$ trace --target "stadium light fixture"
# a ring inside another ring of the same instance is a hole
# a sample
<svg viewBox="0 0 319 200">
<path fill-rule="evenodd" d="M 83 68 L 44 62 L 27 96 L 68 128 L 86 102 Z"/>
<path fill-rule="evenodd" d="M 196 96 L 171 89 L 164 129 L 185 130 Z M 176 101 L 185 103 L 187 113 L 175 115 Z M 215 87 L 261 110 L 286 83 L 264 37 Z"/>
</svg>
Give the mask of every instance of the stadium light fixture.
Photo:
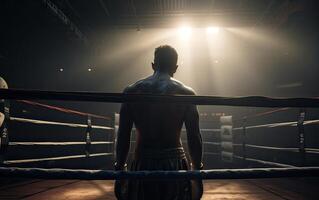
<svg viewBox="0 0 319 200">
<path fill-rule="evenodd" d="M 184 26 L 180 27 L 178 31 L 181 38 L 183 39 L 187 39 L 191 36 L 192 32 L 192 28 L 188 26 Z"/>
<path fill-rule="evenodd" d="M 206 30 L 207 34 L 218 34 L 220 30 L 220 28 L 218 27 L 207 27 Z"/>
</svg>

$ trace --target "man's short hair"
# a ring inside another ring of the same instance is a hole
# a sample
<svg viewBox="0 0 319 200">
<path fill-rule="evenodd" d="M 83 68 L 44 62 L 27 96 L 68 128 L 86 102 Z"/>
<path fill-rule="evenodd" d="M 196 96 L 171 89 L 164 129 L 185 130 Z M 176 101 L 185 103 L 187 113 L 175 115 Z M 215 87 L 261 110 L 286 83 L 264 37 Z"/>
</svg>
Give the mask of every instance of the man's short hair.
<svg viewBox="0 0 319 200">
<path fill-rule="evenodd" d="M 168 45 L 161 45 L 155 49 L 154 56 L 154 63 L 157 67 L 158 70 L 163 71 L 170 71 L 176 66 L 178 57 L 177 51 L 172 47 Z"/>
</svg>

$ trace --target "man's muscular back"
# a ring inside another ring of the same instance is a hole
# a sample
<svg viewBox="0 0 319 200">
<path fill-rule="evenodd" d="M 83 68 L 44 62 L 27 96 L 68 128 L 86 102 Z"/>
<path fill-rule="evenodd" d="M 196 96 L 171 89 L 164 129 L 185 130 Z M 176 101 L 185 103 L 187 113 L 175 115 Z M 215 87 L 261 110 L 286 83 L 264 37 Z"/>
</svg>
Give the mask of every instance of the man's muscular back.
<svg viewBox="0 0 319 200">
<path fill-rule="evenodd" d="M 181 129 L 188 110 L 190 106 L 188 105 L 165 103 L 153 103 L 151 104 L 133 103 L 128 105 L 129 112 L 136 128 L 136 142 L 137 152 L 143 148 L 155 148 L 162 149 L 179 147 L 181 146 L 180 135 Z M 124 93 L 147 94 L 164 94 L 173 95 L 177 94 L 184 95 L 194 95 L 194 91 L 190 88 L 166 74 L 157 73 L 145 79 L 139 81 L 125 89 Z"/>
<path fill-rule="evenodd" d="M 177 104 L 169 103 L 124 103 L 121 105 L 120 114 L 119 127 L 117 137 L 115 170 L 120 170 L 124 168 L 129 150 L 130 146 L 130 137 L 133 124 L 135 124 L 137 134 L 136 143 L 136 156 L 143 152 L 147 152 L 146 148 L 161 150 L 168 149 L 180 149 L 175 147 L 181 147 L 180 132 L 184 122 L 187 134 L 189 154 L 194 169 L 200 169 L 202 165 L 202 144 L 199 126 L 199 117 L 196 105 Z M 123 93 L 132 94 L 185 95 L 195 95 L 194 91 L 180 82 L 172 78 L 178 67 L 177 62 L 177 53 L 175 49 L 167 45 L 163 45 L 155 49 L 154 56 L 154 63 L 151 64 L 154 71 L 153 75 L 145 79 L 139 81 L 125 89 Z"/>
<path fill-rule="evenodd" d="M 133 171 L 146 170 L 189 170 L 188 161 L 181 143 L 180 136 L 183 124 L 185 122 L 190 160 L 192 165 L 192 169 L 202 169 L 202 142 L 199 127 L 199 118 L 197 109 L 195 105 L 157 102 L 155 103 L 140 102 L 136 103 L 122 103 L 120 111 L 119 128 L 117 133 L 115 170 L 121 170 L 125 169 L 127 157 L 129 152 L 131 132 L 134 123 L 136 128 L 136 147 L 134 156 L 129 169 Z M 152 67 L 154 71 L 153 75 L 145 79 L 139 81 L 125 89 L 124 93 L 128 94 L 173 95 L 195 95 L 194 91 L 180 82 L 172 78 L 178 67 L 177 62 L 178 55 L 175 49 L 167 45 L 163 45 L 155 49 Z M 120 199 L 130 199 L 134 200 L 143 199 L 200 199 L 203 189 L 201 181 L 193 182 L 184 180 L 171 182 L 134 180 L 133 182 L 128 182 L 127 187 L 124 187 L 120 180 L 115 182 L 115 194 Z"/>
</svg>

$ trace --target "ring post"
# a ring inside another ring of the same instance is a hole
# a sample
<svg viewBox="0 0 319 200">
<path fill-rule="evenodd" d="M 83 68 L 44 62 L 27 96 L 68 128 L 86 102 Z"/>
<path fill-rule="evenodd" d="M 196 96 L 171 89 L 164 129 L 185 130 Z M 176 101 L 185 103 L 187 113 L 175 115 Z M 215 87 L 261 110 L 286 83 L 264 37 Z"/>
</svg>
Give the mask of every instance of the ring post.
<svg viewBox="0 0 319 200">
<path fill-rule="evenodd" d="M 243 129 L 242 130 L 242 164 L 245 165 L 246 163 L 246 131 L 247 121 L 247 117 L 244 117 L 242 123 L 243 121 L 242 126 Z"/>
<path fill-rule="evenodd" d="M 299 150 L 301 158 L 301 166 L 304 166 L 306 161 L 305 152 L 305 139 L 304 122 L 306 113 L 306 109 L 302 108 L 299 111 L 299 115 L 297 125 L 298 129 L 299 141 Z"/>
<path fill-rule="evenodd" d="M 221 149 L 221 157 L 222 161 L 232 163 L 233 161 L 233 136 L 232 131 L 233 127 L 232 116 L 221 116 L 220 120 L 221 126 Z"/>
<path fill-rule="evenodd" d="M 119 126 L 119 117 L 120 117 L 119 113 L 115 113 L 114 116 L 114 132 L 113 136 L 114 134 L 113 138 L 114 136 L 113 141 L 113 148 L 114 162 L 116 158 L 116 150 L 117 134 Z"/>
<path fill-rule="evenodd" d="M 9 131 L 8 131 L 10 120 L 10 104 L 9 100 L 1 100 L 2 105 L 3 104 L 1 113 L 3 113 L 3 115 L 4 119 L 2 124 L 0 124 L 0 155 L 2 155 L 6 153 L 8 147 L 9 141 Z M 1 161 L 2 163 L 2 158 Z"/>
<path fill-rule="evenodd" d="M 92 122 L 91 117 L 89 114 L 87 117 L 87 122 L 86 137 L 85 152 L 85 154 L 87 158 L 90 157 L 91 142 L 91 138 Z"/>
<path fill-rule="evenodd" d="M 0 144 L 0 164 L 4 164 L 3 163 L 5 159 L 5 154 L 9 145 L 9 130 L 8 132 L 10 121 L 10 101 L 7 99 L 0 99 Z M 0 89 L 2 90 L 6 90 L 8 89 L 8 85 L 5 80 L 1 77 L 0 78 Z"/>
</svg>

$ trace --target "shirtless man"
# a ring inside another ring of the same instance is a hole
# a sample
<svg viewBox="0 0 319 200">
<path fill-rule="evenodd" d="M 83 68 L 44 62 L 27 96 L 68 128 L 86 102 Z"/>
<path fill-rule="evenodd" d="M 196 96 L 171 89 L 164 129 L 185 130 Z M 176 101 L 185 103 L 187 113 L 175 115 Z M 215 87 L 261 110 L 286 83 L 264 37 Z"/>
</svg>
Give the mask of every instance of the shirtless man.
<svg viewBox="0 0 319 200">
<path fill-rule="evenodd" d="M 184 122 L 186 128 L 189 151 L 191 162 L 191 169 L 196 170 L 202 169 L 202 142 L 199 127 L 199 118 L 197 107 L 193 105 L 166 103 L 123 103 L 121 107 L 119 129 L 117 136 L 116 157 L 115 170 L 124 170 L 130 145 L 130 137 L 133 124 L 136 126 L 136 145 L 134 157 L 130 170 L 132 171 L 147 170 L 186 170 L 190 169 L 181 141 L 181 130 Z M 115 193 L 118 199 L 141 200 L 181 200 L 200 199 L 202 194 L 202 182 L 185 180 L 179 181 L 155 181 L 131 180 L 129 181 L 116 181 L 115 188 Z M 178 68 L 177 61 L 178 56 L 176 50 L 168 45 L 164 45 L 155 49 L 153 68 L 154 74 L 127 87 L 123 92 L 129 94 L 139 94 L 188 95 L 195 95 L 194 90 L 173 78 L 174 74 Z"/>
</svg>

